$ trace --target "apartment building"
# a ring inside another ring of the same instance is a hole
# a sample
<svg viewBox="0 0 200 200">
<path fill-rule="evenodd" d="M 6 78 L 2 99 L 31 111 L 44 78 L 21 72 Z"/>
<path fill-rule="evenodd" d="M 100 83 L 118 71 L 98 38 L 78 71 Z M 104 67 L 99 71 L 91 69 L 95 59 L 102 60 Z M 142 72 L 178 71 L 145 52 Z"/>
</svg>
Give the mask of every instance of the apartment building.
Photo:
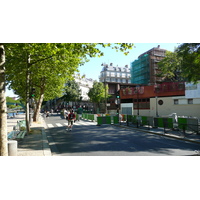
<svg viewBox="0 0 200 200">
<path fill-rule="evenodd" d="M 140 55 L 136 60 L 131 63 L 131 83 L 135 84 L 152 85 L 162 82 L 162 79 L 163 78 L 155 76 L 159 73 L 158 62 L 160 62 L 165 56 L 166 50 L 160 48 L 160 45 L 157 46 L 159 47 L 155 47 Z"/>
<path fill-rule="evenodd" d="M 128 65 L 126 65 L 123 67 L 113 66 L 113 63 L 110 63 L 110 65 L 106 64 L 102 64 L 103 67 L 99 77 L 100 82 L 115 83 L 131 83 L 130 76 L 131 76 L 130 72 L 130 68 L 128 68 Z"/>
<path fill-rule="evenodd" d="M 103 67 L 101 73 L 100 71 L 99 81 L 105 83 L 103 84 L 108 85 L 108 92 L 110 96 L 111 94 L 111 98 L 107 100 L 107 108 L 108 112 L 113 112 L 117 110 L 116 103 L 116 94 L 120 89 L 120 85 L 126 85 L 131 83 L 131 76 L 130 69 L 127 64 L 124 67 L 114 66 L 113 63 L 107 64 L 106 63 L 102 64 Z"/>
<path fill-rule="evenodd" d="M 124 84 L 131 83 L 131 77 L 130 68 L 128 68 L 128 65 L 126 65 L 123 67 L 114 66 L 113 63 L 110 63 L 110 65 L 103 63 L 105 64 L 102 64 L 103 67 L 101 73 L 100 71 L 99 81 L 104 83 L 108 85 L 109 89 L 109 94 L 114 94 L 119 90 L 119 86 L 120 84 Z"/>
<path fill-rule="evenodd" d="M 94 80 L 90 78 L 88 78 L 84 75 L 82 76 L 78 73 L 77 72 L 74 76 L 75 81 L 78 83 L 80 88 L 81 92 L 82 101 L 88 101 L 89 99 L 88 95 L 87 95 L 89 91 L 89 89 L 93 87 Z"/>
</svg>

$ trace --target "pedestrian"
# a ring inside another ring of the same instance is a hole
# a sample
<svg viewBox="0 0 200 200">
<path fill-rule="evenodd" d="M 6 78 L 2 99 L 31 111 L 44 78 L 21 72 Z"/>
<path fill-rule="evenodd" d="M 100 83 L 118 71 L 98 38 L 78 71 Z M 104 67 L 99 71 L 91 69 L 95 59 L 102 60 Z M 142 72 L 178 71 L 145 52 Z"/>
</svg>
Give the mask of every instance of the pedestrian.
<svg viewBox="0 0 200 200">
<path fill-rule="evenodd" d="M 78 122 L 82 117 L 83 110 L 81 106 L 80 106 L 77 111 L 78 115 Z"/>
<path fill-rule="evenodd" d="M 46 118 L 49 118 L 50 114 L 48 110 L 46 113 Z"/>
<path fill-rule="evenodd" d="M 76 119 L 76 115 L 74 113 L 72 109 L 68 115 L 68 128 L 65 130 L 72 131 L 73 124 L 75 119 Z"/>
</svg>

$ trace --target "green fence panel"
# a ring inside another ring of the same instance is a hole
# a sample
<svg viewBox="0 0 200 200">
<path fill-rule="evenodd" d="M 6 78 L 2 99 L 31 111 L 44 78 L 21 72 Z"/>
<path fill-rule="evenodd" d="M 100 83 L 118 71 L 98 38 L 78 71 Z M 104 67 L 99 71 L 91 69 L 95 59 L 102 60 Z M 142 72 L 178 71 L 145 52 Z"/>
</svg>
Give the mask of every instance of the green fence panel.
<svg viewBox="0 0 200 200">
<path fill-rule="evenodd" d="M 88 114 L 88 120 L 90 120 L 94 121 L 94 114 Z"/>
<path fill-rule="evenodd" d="M 111 117 L 110 116 L 106 116 L 106 124 L 111 124 Z"/>
<path fill-rule="evenodd" d="M 132 122 L 132 120 L 133 116 L 131 115 L 127 115 L 127 118 L 128 122 Z"/>
<path fill-rule="evenodd" d="M 183 130 L 186 130 L 187 128 L 187 118 L 178 118 L 178 127 Z"/>
<path fill-rule="evenodd" d="M 168 126 L 167 127 L 171 129 L 173 129 L 174 128 L 173 123 L 173 118 L 168 118 Z"/>
<path fill-rule="evenodd" d="M 148 121 L 146 116 L 141 116 L 142 121 L 142 125 L 148 125 Z"/>
<path fill-rule="evenodd" d="M 164 123 L 163 118 L 158 118 L 158 127 L 164 127 Z"/>
<path fill-rule="evenodd" d="M 103 117 L 97 117 L 97 124 L 100 125 L 103 123 L 102 118 Z"/>
<path fill-rule="evenodd" d="M 114 124 L 118 124 L 119 122 L 119 117 L 117 116 L 113 116 L 113 122 Z"/>
<path fill-rule="evenodd" d="M 135 114 L 132 118 L 132 122 L 133 124 L 137 123 L 137 116 Z"/>
</svg>

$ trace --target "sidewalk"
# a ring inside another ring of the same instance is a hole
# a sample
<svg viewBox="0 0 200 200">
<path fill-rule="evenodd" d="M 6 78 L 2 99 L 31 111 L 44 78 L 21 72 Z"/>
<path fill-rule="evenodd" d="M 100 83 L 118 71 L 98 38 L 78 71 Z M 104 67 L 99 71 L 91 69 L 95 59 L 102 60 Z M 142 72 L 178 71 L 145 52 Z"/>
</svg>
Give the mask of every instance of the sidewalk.
<svg viewBox="0 0 200 200">
<path fill-rule="evenodd" d="M 46 135 L 45 130 L 45 123 L 42 117 L 40 117 L 40 119 L 38 123 L 33 122 L 31 125 L 31 128 L 32 132 L 24 137 L 22 140 L 18 141 L 18 146 L 17 155 L 20 156 L 51 156 L 51 150 L 50 150 Z M 14 126 L 17 124 L 17 121 L 24 120 L 25 120 L 25 114 L 19 114 L 21 115 L 16 115 L 16 117 L 14 118 L 7 119 L 7 126 L 8 132 L 12 131 Z"/>
</svg>

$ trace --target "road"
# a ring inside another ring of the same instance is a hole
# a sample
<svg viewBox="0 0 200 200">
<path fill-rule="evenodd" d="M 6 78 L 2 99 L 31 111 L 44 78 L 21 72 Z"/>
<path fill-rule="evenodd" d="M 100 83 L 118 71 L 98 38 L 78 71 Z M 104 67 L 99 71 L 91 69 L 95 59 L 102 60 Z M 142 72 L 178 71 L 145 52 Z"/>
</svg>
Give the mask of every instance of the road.
<svg viewBox="0 0 200 200">
<path fill-rule="evenodd" d="M 178 156 L 195 155 L 195 150 L 200 150 L 200 145 L 166 137 L 143 132 L 140 130 L 134 130 L 126 129 L 110 125 L 95 126 L 98 123 L 84 120 L 76 121 L 73 128 L 73 132 L 67 132 L 66 127 L 67 121 L 64 119 L 62 119 L 58 116 L 54 115 L 49 117 L 46 121 L 47 128 L 46 130 L 47 134 L 47 138 L 52 152 L 52 155 L 57 156 Z"/>
</svg>

